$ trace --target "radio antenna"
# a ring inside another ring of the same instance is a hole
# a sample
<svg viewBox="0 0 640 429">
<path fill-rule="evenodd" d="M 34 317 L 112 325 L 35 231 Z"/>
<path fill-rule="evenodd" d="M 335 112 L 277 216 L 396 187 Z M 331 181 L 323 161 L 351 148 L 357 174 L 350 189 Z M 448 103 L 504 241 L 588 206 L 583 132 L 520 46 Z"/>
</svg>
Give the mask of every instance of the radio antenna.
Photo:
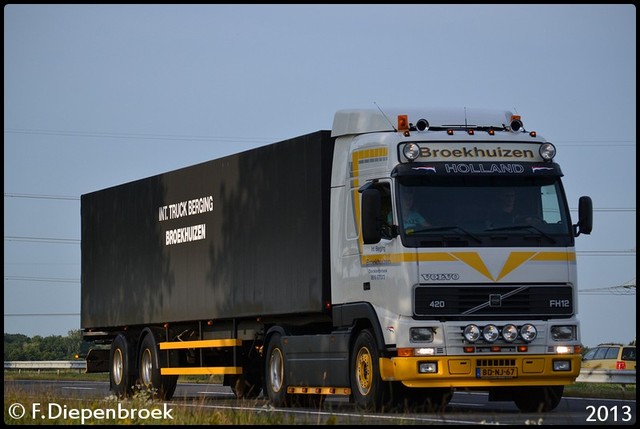
<svg viewBox="0 0 640 429">
<path fill-rule="evenodd" d="M 395 132 L 397 132 L 397 130 L 392 122 L 382 110 L 377 104 L 374 100 L 373 104 L 374 103 L 378 109 L 389 123 Z"/>
</svg>

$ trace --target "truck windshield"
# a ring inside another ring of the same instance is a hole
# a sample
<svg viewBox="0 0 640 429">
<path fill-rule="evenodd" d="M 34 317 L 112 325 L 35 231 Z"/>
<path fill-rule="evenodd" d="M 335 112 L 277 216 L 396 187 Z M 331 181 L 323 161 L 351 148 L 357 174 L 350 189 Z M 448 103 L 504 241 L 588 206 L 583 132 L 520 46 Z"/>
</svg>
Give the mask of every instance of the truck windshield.
<svg viewBox="0 0 640 429">
<path fill-rule="evenodd" d="M 573 245 L 574 240 L 569 212 L 560 178 L 556 176 L 534 177 L 451 177 L 411 177 L 398 177 L 397 193 L 398 219 L 403 243 L 408 247 L 505 246 L 537 246 L 564 247 Z"/>
</svg>

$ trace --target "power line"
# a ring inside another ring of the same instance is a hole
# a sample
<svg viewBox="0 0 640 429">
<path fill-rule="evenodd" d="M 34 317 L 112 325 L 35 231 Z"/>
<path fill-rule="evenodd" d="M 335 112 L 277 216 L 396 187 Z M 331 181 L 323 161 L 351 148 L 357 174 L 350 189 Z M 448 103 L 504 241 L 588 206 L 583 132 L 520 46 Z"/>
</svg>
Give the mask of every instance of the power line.
<svg viewBox="0 0 640 429">
<path fill-rule="evenodd" d="M 82 240 L 78 239 L 52 238 L 40 237 L 35 237 L 13 236 L 4 236 L 4 241 L 12 241 L 35 242 L 55 243 L 62 244 L 80 244 Z"/>
<path fill-rule="evenodd" d="M 56 195 L 38 194 L 14 193 L 4 193 L 4 197 L 15 198 L 45 199 L 49 199 L 70 200 L 79 201 L 81 197 Z M 594 212 L 600 211 L 601 212 L 636 212 L 636 208 L 630 207 L 611 207 L 607 208 L 593 208 Z M 577 211 L 577 208 L 570 208 L 571 211 Z"/>
<path fill-rule="evenodd" d="M 3 317 L 35 317 L 40 316 L 44 317 L 57 316 L 80 316 L 80 313 L 17 313 L 9 314 L 5 313 Z"/>
<path fill-rule="evenodd" d="M 125 133 L 120 133 L 96 131 L 53 130 L 41 129 L 31 129 L 9 128 L 4 130 L 4 133 L 11 134 L 24 134 L 39 135 L 62 136 L 85 137 L 107 138 L 130 139 L 134 138 L 139 139 L 168 140 L 199 141 L 262 142 L 271 142 L 275 141 L 274 139 L 260 138 L 256 138 L 213 136 L 201 136 L 183 135 L 161 134 Z M 636 141 L 624 139 L 610 140 L 599 139 L 601 140 L 554 140 L 554 143 L 561 143 L 565 146 L 581 147 L 600 148 L 599 144 L 607 144 L 608 147 L 615 146 L 631 147 L 636 145 Z"/>
<path fill-rule="evenodd" d="M 636 256 L 636 250 L 596 250 L 594 251 L 576 251 L 576 255 L 589 256 Z"/>
<path fill-rule="evenodd" d="M 266 142 L 266 144 L 275 140 L 264 138 L 249 138 L 234 136 L 235 137 L 212 136 L 198 136 L 182 135 L 160 134 L 117 133 L 88 131 L 89 132 L 79 131 L 53 130 L 23 129 L 5 129 L 3 133 L 12 134 L 24 134 L 39 135 L 60 136 L 104 138 L 127 139 L 158 140 L 171 140 L 204 142 L 213 141 L 236 142 L 252 142 L 259 143 Z"/>
<path fill-rule="evenodd" d="M 78 197 L 68 196 L 48 195 L 26 194 L 18 194 L 4 193 L 4 197 L 19 198 L 44 199 L 48 199 L 69 200 L 75 200 L 77 201 L 81 199 Z"/>
<path fill-rule="evenodd" d="M 42 277 L 17 276 L 5 276 L 4 278 L 5 280 L 26 281 L 34 281 L 49 282 L 72 283 L 80 283 L 80 279 L 64 278 Z"/>
<path fill-rule="evenodd" d="M 592 295 L 635 295 L 636 293 L 636 279 L 635 277 L 624 284 L 615 286 L 602 288 L 597 288 L 581 290 L 577 291 L 581 294 Z"/>
</svg>

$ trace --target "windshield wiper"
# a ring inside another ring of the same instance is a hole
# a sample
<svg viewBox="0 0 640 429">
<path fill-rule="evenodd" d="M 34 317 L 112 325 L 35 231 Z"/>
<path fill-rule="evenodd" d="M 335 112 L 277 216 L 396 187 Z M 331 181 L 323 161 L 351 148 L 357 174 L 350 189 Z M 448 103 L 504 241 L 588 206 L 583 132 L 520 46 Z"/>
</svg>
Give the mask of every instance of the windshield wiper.
<svg viewBox="0 0 640 429">
<path fill-rule="evenodd" d="M 465 234 L 477 241 L 479 244 L 483 241 L 465 229 L 459 226 L 438 226 L 436 227 L 430 227 L 424 228 L 417 230 L 412 231 L 412 234 L 420 233 L 425 232 L 448 231 L 455 230 L 460 231 Z"/>
<path fill-rule="evenodd" d="M 540 229 L 533 225 L 523 224 L 521 225 L 514 225 L 499 227 L 495 227 L 486 229 L 485 231 L 496 231 L 517 230 L 521 230 L 526 229 L 535 231 L 539 233 L 539 235 L 543 236 L 549 240 L 553 243 L 556 243 L 556 240 L 552 237 Z"/>
</svg>

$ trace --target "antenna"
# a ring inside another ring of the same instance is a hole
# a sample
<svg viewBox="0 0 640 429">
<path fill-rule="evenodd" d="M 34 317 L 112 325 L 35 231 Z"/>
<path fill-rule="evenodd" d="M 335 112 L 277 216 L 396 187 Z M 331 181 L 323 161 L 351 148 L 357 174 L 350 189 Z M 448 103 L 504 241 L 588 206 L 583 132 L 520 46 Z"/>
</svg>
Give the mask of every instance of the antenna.
<svg viewBox="0 0 640 429">
<path fill-rule="evenodd" d="M 374 103 L 378 109 L 382 114 L 385 118 L 390 124 L 393 129 L 393 130 L 397 132 L 397 130 L 392 122 L 377 104 L 374 100 L 373 104 Z"/>
<path fill-rule="evenodd" d="M 467 126 L 467 118 L 466 105 L 464 108 L 465 124 L 465 128 L 469 128 Z"/>
</svg>

